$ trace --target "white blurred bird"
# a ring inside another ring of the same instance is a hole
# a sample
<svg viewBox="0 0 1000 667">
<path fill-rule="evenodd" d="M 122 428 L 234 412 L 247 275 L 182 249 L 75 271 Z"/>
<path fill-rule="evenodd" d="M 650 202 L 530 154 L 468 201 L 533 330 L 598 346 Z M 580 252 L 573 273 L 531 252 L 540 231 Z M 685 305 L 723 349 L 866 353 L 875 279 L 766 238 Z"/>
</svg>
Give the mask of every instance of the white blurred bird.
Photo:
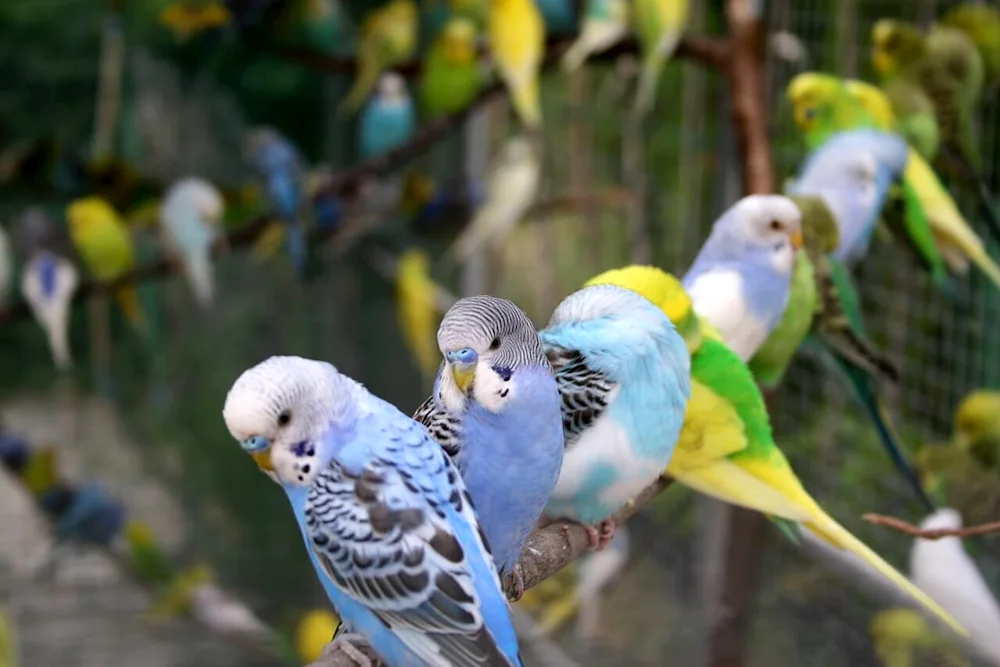
<svg viewBox="0 0 1000 667">
<path fill-rule="evenodd" d="M 21 292 L 35 318 L 45 332 L 52 356 L 57 369 L 64 370 L 72 366 L 72 358 L 68 338 L 71 302 L 80 282 L 79 272 L 70 260 L 46 250 L 39 250 L 34 253 L 23 268 L 21 278 Z"/>
<path fill-rule="evenodd" d="M 975 563 L 965 551 L 960 539 L 956 537 L 947 537 L 937 540 L 916 539 L 910 553 L 910 574 L 914 583 L 928 594 L 959 622 L 970 634 L 969 640 L 979 656 L 995 664 L 1000 664 L 1000 606 L 990 590 Z M 944 508 L 926 517 L 919 527 L 926 530 L 962 528 L 962 516 L 954 509 Z"/>
<path fill-rule="evenodd" d="M 498 241 L 507 235 L 525 215 L 536 198 L 540 177 L 540 155 L 525 136 L 513 136 L 503 147 L 490 173 L 487 198 L 467 227 L 455 241 L 452 250 L 456 258 L 463 262 L 479 248 L 486 244 Z"/>
<path fill-rule="evenodd" d="M 171 252 L 181 264 L 198 304 L 203 308 L 209 308 L 214 298 L 214 278 L 212 262 L 212 249 L 220 230 L 219 226 L 224 210 L 223 196 L 214 185 L 200 178 L 188 177 L 175 182 L 166 193 L 160 211 L 160 220 L 166 242 Z"/>
</svg>

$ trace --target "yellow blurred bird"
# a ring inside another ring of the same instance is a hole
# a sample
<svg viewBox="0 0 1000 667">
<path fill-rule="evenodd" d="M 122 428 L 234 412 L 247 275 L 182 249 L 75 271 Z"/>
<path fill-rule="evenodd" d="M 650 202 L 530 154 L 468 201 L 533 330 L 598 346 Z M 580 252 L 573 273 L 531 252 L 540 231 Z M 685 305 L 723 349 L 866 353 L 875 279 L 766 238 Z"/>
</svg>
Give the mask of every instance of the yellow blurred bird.
<svg viewBox="0 0 1000 667">
<path fill-rule="evenodd" d="M 18 646 L 13 624 L 8 619 L 2 608 L 0 608 L 0 667 L 18 667 L 19 663 Z"/>
<path fill-rule="evenodd" d="M 872 639 L 876 654 L 883 667 L 913 667 L 917 655 L 927 655 L 932 652 L 939 655 L 940 661 L 932 663 L 944 667 L 968 667 L 969 663 L 953 643 L 932 628 L 925 618 L 913 609 L 897 608 L 881 612 L 875 616 L 869 626 L 869 633 Z"/>
<path fill-rule="evenodd" d="M 440 354 L 437 347 L 436 332 L 438 317 L 436 302 L 437 285 L 430 277 L 430 261 L 426 254 L 418 249 L 409 249 L 400 255 L 397 266 L 396 285 L 397 307 L 399 322 L 403 338 L 417 362 L 425 382 L 433 382 L 440 362 Z"/>
<path fill-rule="evenodd" d="M 331 640 L 334 633 L 340 625 L 340 618 L 328 609 L 313 609 L 303 615 L 297 624 L 295 630 L 295 649 L 300 660 L 306 664 L 317 661 L 322 655 L 323 649 Z"/>
<path fill-rule="evenodd" d="M 542 124 L 538 77 L 545 51 L 545 25 L 540 11 L 533 0 L 491 0 L 488 22 L 488 39 L 493 60 L 508 91 L 517 114 L 526 127 L 537 130 Z"/>
<path fill-rule="evenodd" d="M 92 277 L 102 282 L 113 282 L 133 269 L 135 265 L 132 239 L 128 228 L 117 212 L 104 200 L 98 197 L 88 197 L 71 202 L 66 213 L 71 238 L 87 270 Z M 148 330 L 146 320 L 133 284 L 124 284 L 113 289 L 114 297 L 130 325 L 139 333 L 145 335 Z"/>
</svg>

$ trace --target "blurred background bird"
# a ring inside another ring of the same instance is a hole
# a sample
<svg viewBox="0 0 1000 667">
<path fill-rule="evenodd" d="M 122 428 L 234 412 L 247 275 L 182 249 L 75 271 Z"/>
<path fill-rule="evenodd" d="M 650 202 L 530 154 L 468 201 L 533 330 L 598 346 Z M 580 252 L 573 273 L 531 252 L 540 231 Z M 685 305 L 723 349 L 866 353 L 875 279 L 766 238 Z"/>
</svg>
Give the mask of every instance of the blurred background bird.
<svg viewBox="0 0 1000 667">
<path fill-rule="evenodd" d="M 477 54 L 478 29 L 473 21 L 462 17 L 455 17 L 448 20 L 434 39 L 425 57 L 423 71 L 419 84 L 419 94 L 422 114 L 429 120 L 455 112 L 466 107 L 480 90 L 484 80 L 484 73 Z"/>
<path fill-rule="evenodd" d="M 642 53 L 642 65 L 634 109 L 642 117 L 652 108 L 661 72 L 673 54 L 686 28 L 689 14 L 689 0 L 634 0 L 632 11 L 633 28 L 638 38 Z"/>
<path fill-rule="evenodd" d="M 65 371 L 73 364 L 69 341 L 70 314 L 72 301 L 80 282 L 78 270 L 70 260 L 43 249 L 34 253 L 23 267 L 21 277 L 21 293 L 45 334 L 56 368 Z"/>
<path fill-rule="evenodd" d="M 419 16 L 417 5 L 413 0 L 391 0 L 387 4 L 371 11 L 366 17 L 362 26 L 357 56 L 358 70 L 351 88 L 340 105 L 341 113 L 353 113 L 361 106 L 371 93 L 379 77 L 386 69 L 413 59 L 417 46 L 417 35 Z"/>
<path fill-rule="evenodd" d="M 135 267 L 135 257 L 132 236 L 118 212 L 102 199 L 96 196 L 73 201 L 67 208 L 66 213 L 71 238 L 89 274 L 99 282 L 110 283 L 123 277 Z M 134 284 L 128 283 L 115 287 L 112 291 L 114 298 L 131 327 L 142 336 L 149 335 L 148 325 Z"/>
<path fill-rule="evenodd" d="M 2 225 L 0 225 L 0 308 L 3 307 L 7 299 L 14 277 L 14 264 L 13 255 L 9 238 Z"/>
<path fill-rule="evenodd" d="M 577 69 L 593 54 L 606 50 L 626 37 L 630 29 L 630 3 L 626 0 L 588 0 L 579 35 L 572 45 L 563 56 L 562 65 L 565 70 L 571 72 Z"/>
<path fill-rule="evenodd" d="M 432 384 L 440 364 L 436 335 L 439 318 L 437 295 L 439 288 L 430 276 L 430 260 L 425 252 L 412 247 L 399 255 L 396 271 L 396 295 L 399 326 L 404 339 L 419 368 L 425 384 Z"/>
<path fill-rule="evenodd" d="M 218 189 L 208 181 L 194 177 L 188 177 L 173 183 L 164 196 L 159 217 L 166 246 L 179 264 L 188 281 L 197 303 L 205 310 L 212 305 L 215 289 L 212 255 L 214 244 L 219 236 L 224 210 L 224 201 Z"/>
<path fill-rule="evenodd" d="M 359 156 L 362 160 L 392 150 L 407 141 L 414 132 L 416 123 L 416 114 L 413 102 L 408 92 L 405 78 L 394 72 L 387 72 L 380 77 L 374 94 L 362 112 L 360 119 L 359 136 Z"/>
<path fill-rule="evenodd" d="M 491 56 L 500 77 L 507 89 L 513 107 L 524 126 L 532 131 L 541 127 L 542 117 L 538 78 L 544 55 L 545 41 L 545 22 L 538 7 L 533 0 L 491 0 L 488 24 L 488 39 Z"/>
</svg>

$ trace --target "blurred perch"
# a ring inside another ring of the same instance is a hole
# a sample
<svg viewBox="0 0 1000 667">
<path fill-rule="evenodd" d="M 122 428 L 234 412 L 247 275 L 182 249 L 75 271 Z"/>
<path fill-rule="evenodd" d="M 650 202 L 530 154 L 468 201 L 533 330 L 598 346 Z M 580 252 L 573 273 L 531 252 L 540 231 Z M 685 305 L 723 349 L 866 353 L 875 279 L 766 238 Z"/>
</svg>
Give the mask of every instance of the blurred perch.
<svg viewBox="0 0 1000 667">
<path fill-rule="evenodd" d="M 589 547 L 589 540 L 586 532 L 581 525 L 556 520 L 537 530 L 529 537 L 517 565 L 521 572 L 525 589 L 531 588 L 555 573 L 586 552 Z M 671 479 L 664 477 L 648 487 L 612 517 L 616 524 L 621 525 L 672 483 Z M 357 667 L 357 663 L 331 643 L 321 658 L 305 667 Z M 508 578 L 503 585 L 508 598 L 513 598 L 514 588 L 512 579 Z M 366 647 L 359 647 L 373 658 L 373 666 L 377 662 Z"/>
<path fill-rule="evenodd" d="M 862 516 L 865 521 L 884 526 L 914 537 L 929 540 L 937 540 L 947 537 L 956 537 L 965 538 L 1000 533 L 1000 521 L 960 528 L 922 529 L 898 518 L 873 513 L 869 513 Z"/>
</svg>

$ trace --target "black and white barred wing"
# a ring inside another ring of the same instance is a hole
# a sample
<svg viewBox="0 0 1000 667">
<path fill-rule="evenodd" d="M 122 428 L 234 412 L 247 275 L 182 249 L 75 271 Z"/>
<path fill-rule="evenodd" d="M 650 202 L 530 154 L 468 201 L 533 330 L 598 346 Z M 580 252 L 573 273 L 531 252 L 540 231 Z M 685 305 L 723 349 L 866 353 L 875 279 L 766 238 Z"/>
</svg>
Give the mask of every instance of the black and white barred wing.
<svg viewBox="0 0 1000 667">
<path fill-rule="evenodd" d="M 440 453 L 419 426 L 407 419 L 405 428 L 385 429 L 376 434 L 378 452 L 359 475 L 351 475 L 335 461 L 321 473 L 309 491 L 305 510 L 308 533 L 316 558 L 337 589 L 366 607 L 420 659 L 434 665 L 510 665 L 486 626 L 474 577 L 497 577 L 466 493 L 457 487 L 458 473 L 451 461 Z M 475 549 L 479 553 L 468 553 L 462 542 Z"/>
<path fill-rule="evenodd" d="M 461 449 L 460 429 L 461 425 L 459 419 L 450 416 L 446 410 L 442 408 L 432 394 L 418 407 L 412 418 L 425 426 L 432 437 L 445 451 L 451 459 L 456 461 Z"/>
<path fill-rule="evenodd" d="M 554 371 L 561 400 L 561 410 L 565 442 L 565 447 L 569 448 L 579 439 L 580 435 L 600 417 L 609 404 L 618 385 L 603 374 L 587 365 L 585 356 L 577 350 L 549 347 L 546 352 Z"/>
</svg>

